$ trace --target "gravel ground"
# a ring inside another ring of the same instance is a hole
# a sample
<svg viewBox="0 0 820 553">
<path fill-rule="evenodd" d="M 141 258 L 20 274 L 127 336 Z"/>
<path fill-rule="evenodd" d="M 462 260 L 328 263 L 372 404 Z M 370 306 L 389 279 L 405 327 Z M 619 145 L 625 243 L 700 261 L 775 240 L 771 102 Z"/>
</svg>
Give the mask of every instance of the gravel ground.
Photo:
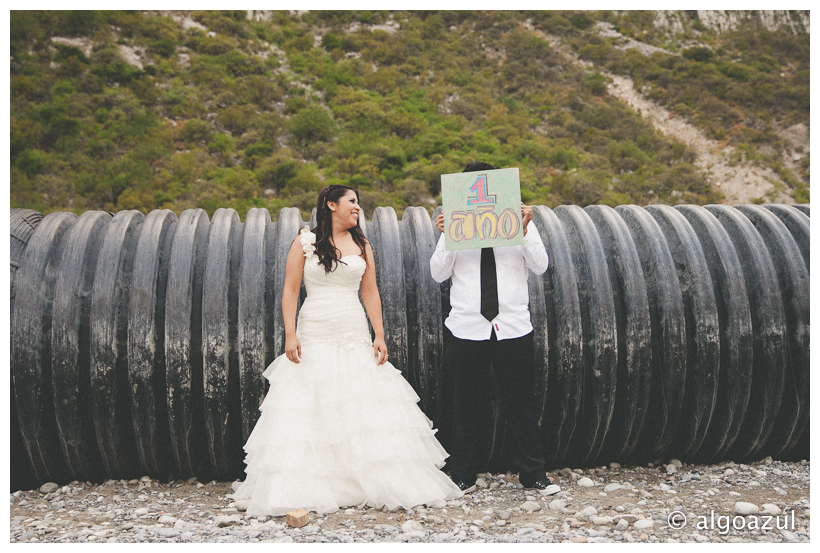
<svg viewBox="0 0 820 553">
<path fill-rule="evenodd" d="M 110 480 L 100 484 L 74 482 L 61 487 L 50 482 L 38 490 L 18 491 L 10 495 L 10 541 L 34 543 L 53 542 L 571 542 L 810 542 L 810 464 L 773 461 L 769 458 L 754 464 L 685 465 L 674 459 L 659 465 L 622 467 L 616 463 L 595 469 L 563 469 L 550 472 L 563 490 L 552 497 L 522 489 L 515 474 L 482 474 L 476 492 L 440 506 L 391 511 L 352 508 L 325 515 L 310 514 L 310 524 L 301 528 L 289 528 L 284 517 L 246 516 L 228 496 L 232 491 L 230 482 L 199 483 L 194 479 L 164 483 L 145 477 L 139 480 Z"/>
</svg>

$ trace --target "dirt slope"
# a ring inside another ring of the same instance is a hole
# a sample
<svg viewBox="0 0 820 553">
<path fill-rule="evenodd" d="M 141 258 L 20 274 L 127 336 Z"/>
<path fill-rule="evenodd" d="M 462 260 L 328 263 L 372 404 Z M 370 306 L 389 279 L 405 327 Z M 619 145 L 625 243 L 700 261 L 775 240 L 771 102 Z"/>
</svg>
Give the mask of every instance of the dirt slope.
<svg viewBox="0 0 820 553">
<path fill-rule="evenodd" d="M 723 204 L 742 204 L 763 201 L 767 203 L 795 203 L 785 183 L 769 168 L 744 161 L 730 162 L 734 148 L 707 137 L 695 126 L 644 96 L 633 87 L 633 81 L 629 78 L 598 69 L 601 74 L 613 80 L 606 88 L 609 93 L 630 105 L 640 115 L 650 120 L 659 131 L 688 145 L 695 150 L 697 157 L 695 164 L 709 175 L 711 181 L 725 196 Z M 594 64 L 579 59 L 559 38 L 533 28 L 532 24 L 524 24 L 527 28 L 548 42 L 551 46 L 579 66 L 593 70 Z M 804 149 L 809 149 L 806 142 Z"/>
</svg>

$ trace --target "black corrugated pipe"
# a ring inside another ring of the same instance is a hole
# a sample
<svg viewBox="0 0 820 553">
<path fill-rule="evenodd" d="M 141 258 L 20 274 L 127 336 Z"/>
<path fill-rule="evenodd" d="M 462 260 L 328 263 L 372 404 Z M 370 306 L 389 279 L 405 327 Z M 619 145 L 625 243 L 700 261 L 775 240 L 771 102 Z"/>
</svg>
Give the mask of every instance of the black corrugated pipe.
<svg viewBox="0 0 820 553">
<path fill-rule="evenodd" d="M 287 251 L 303 222 L 297 208 L 285 208 L 274 223 L 266 209 L 250 209 L 243 223 L 233 209 L 218 209 L 210 220 L 202 209 L 185 210 L 179 218 L 171 211 L 42 215 L 30 210 L 11 210 L 11 487 L 25 489 L 43 482 L 136 477 L 230 479 L 243 476 L 242 447 L 258 417 L 266 384 L 260 373 L 285 347 L 280 301 Z M 534 207 L 534 220 L 551 260 L 546 274 L 529 277 L 530 308 L 535 329 L 537 376 L 533 385 L 549 467 L 592 466 L 613 461 L 639 463 L 674 456 L 688 462 L 749 461 L 768 455 L 781 459 L 806 458 L 809 450 L 809 206 L 641 206 Z M 390 358 L 418 393 L 422 410 L 434 421 L 445 449 L 449 442 L 447 370 L 443 364 L 444 320 L 449 310 L 449 282 L 439 285 L 430 276 L 429 261 L 439 234 L 425 208 L 407 207 L 400 221 L 391 207 L 375 209 L 371 222 L 362 222 L 374 251 Z M 502 453 L 507 418 L 495 400 L 487 400 L 482 448 L 485 471 L 510 469 Z"/>
</svg>

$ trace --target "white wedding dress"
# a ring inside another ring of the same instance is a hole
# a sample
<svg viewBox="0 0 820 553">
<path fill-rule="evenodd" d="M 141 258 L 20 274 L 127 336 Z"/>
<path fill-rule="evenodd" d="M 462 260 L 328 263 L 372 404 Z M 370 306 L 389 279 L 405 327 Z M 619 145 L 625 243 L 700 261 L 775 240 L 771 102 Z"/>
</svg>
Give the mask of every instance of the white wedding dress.
<svg viewBox="0 0 820 553">
<path fill-rule="evenodd" d="M 416 405 L 419 397 L 397 369 L 388 362 L 377 366 L 366 318 L 357 293 L 367 264 L 361 256 L 345 256 L 333 272 L 327 273 L 310 247 L 303 271 L 307 296 L 298 316 L 297 335 L 301 343 L 301 363 L 295 364 L 282 354 L 262 373 L 271 382 L 269 391 L 260 408 L 261 416 L 245 445 L 246 479 L 232 496 L 235 500 L 249 500 L 247 514 L 280 516 L 299 508 L 323 513 L 364 504 L 378 508 L 412 507 L 423 504 L 430 505 L 463 495 L 456 485 L 439 470 L 448 454 L 435 438 L 431 422 Z"/>
</svg>

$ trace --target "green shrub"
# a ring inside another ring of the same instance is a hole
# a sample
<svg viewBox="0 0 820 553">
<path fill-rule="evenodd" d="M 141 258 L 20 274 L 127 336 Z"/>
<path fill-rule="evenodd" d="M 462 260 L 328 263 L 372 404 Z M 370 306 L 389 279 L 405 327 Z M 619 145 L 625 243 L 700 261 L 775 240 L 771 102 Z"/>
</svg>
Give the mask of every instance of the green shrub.
<svg viewBox="0 0 820 553">
<path fill-rule="evenodd" d="M 329 33 L 324 35 L 323 36 L 321 42 L 322 47 L 329 52 L 336 49 L 340 49 L 342 45 L 342 42 L 340 38 L 333 34 Z"/>
<path fill-rule="evenodd" d="M 96 31 L 102 28 L 106 21 L 105 12 L 94 10 L 73 10 L 71 11 L 57 11 L 53 12 L 54 17 L 54 31 L 56 35 L 71 36 L 91 36 Z"/>
<path fill-rule="evenodd" d="M 569 170 L 578 166 L 579 157 L 575 151 L 561 148 L 557 148 L 549 157 L 549 161 L 552 166 L 557 167 L 563 170 Z"/>
<path fill-rule="evenodd" d="M 74 59 L 82 64 L 88 64 L 90 60 L 85 55 L 79 48 L 61 43 L 54 43 L 54 45 L 57 50 L 53 58 L 55 62 L 64 62 L 73 58 Z"/>
<path fill-rule="evenodd" d="M 613 168 L 621 172 L 630 172 L 638 170 L 641 166 L 649 163 L 649 156 L 640 149 L 635 143 L 626 141 L 611 142 L 606 149 Z"/>
<path fill-rule="evenodd" d="M 150 51 L 164 58 L 168 58 L 174 55 L 176 51 L 176 41 L 171 37 L 166 36 L 150 42 Z"/>
<path fill-rule="evenodd" d="M 243 134 L 249 128 L 256 113 L 256 107 L 251 105 L 232 105 L 220 110 L 217 115 L 217 121 L 225 128 L 233 134 L 238 136 Z"/>
<path fill-rule="evenodd" d="M 327 141 L 333 138 L 335 131 L 335 124 L 328 114 L 327 110 L 318 106 L 311 106 L 301 110 L 290 118 L 287 124 L 287 129 L 293 136 L 297 143 L 304 145 L 318 141 Z"/>
<path fill-rule="evenodd" d="M 599 73 L 597 72 L 584 78 L 582 85 L 593 94 L 599 96 L 605 95 L 607 90 L 606 87 L 608 79 Z"/>
<path fill-rule="evenodd" d="M 192 143 L 207 143 L 210 139 L 214 131 L 208 122 L 198 119 L 191 119 L 185 123 L 180 132 L 181 137 L 182 139 Z"/>
<path fill-rule="evenodd" d="M 142 72 L 137 68 L 123 61 L 111 61 L 113 62 L 95 65 L 91 70 L 92 74 L 107 82 L 113 82 L 122 84 L 126 84 L 142 76 Z"/>
<path fill-rule="evenodd" d="M 293 97 L 285 99 L 285 114 L 293 114 L 297 113 L 308 106 L 308 101 L 303 98 L 298 97 L 294 98 Z"/>
<path fill-rule="evenodd" d="M 271 188 L 278 191 L 283 189 L 288 183 L 292 179 L 297 175 L 300 164 L 286 153 L 277 153 L 261 162 L 256 169 L 255 174 L 260 187 L 267 188 Z"/>
<path fill-rule="evenodd" d="M 14 159 L 14 166 L 30 178 L 37 174 L 42 173 L 54 164 L 54 157 L 50 154 L 41 150 L 25 150 Z"/>
<path fill-rule="evenodd" d="M 216 133 L 212 138 L 208 144 L 209 147 L 212 152 L 225 154 L 233 149 L 233 139 L 228 135 L 221 133 Z"/>
<path fill-rule="evenodd" d="M 713 53 L 711 49 L 704 47 L 692 47 L 694 48 L 689 48 L 682 51 L 682 55 L 687 59 L 699 62 L 707 62 L 711 60 L 713 56 Z"/>
</svg>

